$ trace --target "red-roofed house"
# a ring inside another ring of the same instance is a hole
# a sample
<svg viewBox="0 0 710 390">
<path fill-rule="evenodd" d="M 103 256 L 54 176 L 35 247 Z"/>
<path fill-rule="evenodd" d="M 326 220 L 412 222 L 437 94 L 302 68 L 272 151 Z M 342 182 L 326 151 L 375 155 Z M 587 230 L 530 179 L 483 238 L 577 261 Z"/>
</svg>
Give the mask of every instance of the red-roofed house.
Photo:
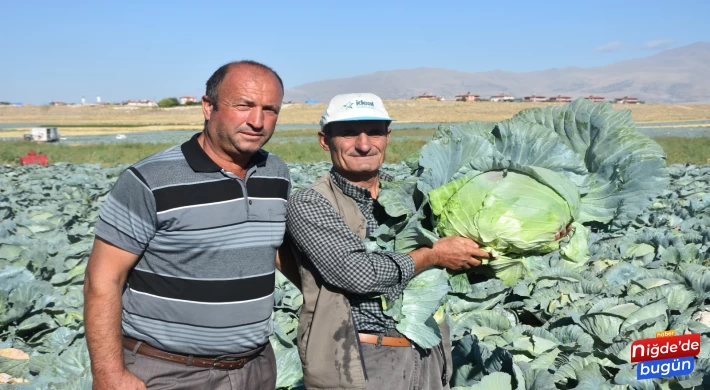
<svg viewBox="0 0 710 390">
<path fill-rule="evenodd" d="M 194 103 L 196 102 L 196 98 L 191 96 L 184 96 L 179 98 L 179 102 L 182 106 L 183 105 L 187 103 Z"/>
<path fill-rule="evenodd" d="M 546 99 L 546 97 L 537 95 L 534 94 L 534 95 L 524 97 L 524 101 L 527 102 L 544 102 Z"/>
<path fill-rule="evenodd" d="M 469 102 L 479 100 L 480 96 L 475 94 L 471 94 L 470 92 L 465 93 L 467 94 L 457 95 L 456 96 L 456 101 L 464 101 Z"/>
<path fill-rule="evenodd" d="M 639 99 L 635 97 L 629 96 L 625 96 L 622 98 L 617 98 L 615 99 L 615 103 L 624 104 L 637 104 L 639 103 Z"/>
<path fill-rule="evenodd" d="M 436 96 L 428 94 L 425 92 L 425 93 L 416 97 L 417 100 L 437 100 L 440 98 Z"/>
<path fill-rule="evenodd" d="M 605 98 L 601 96 L 590 95 L 590 96 L 584 98 L 584 99 L 589 100 L 595 103 L 602 102 L 604 102 Z"/>
<path fill-rule="evenodd" d="M 555 97 L 550 97 L 547 102 L 569 103 L 572 101 L 572 97 L 559 95 Z"/>
</svg>

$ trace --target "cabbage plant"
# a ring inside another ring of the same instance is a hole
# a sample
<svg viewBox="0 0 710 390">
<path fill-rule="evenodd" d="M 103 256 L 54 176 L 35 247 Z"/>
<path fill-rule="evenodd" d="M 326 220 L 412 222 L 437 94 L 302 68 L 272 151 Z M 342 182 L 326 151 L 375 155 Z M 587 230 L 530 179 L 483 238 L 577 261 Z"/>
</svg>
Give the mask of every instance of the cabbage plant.
<svg viewBox="0 0 710 390">
<path fill-rule="evenodd" d="M 440 126 L 430 142 L 423 147 L 418 156 L 407 161 L 415 175 L 406 181 L 385 184 L 378 200 L 392 218 L 371 235 L 370 249 L 407 252 L 423 245 L 431 245 L 441 237 L 454 235 L 472 238 L 498 257 L 479 269 L 499 278 L 509 287 L 529 275 L 538 256 L 560 249 L 560 256 L 553 266 L 576 269 L 589 259 L 587 240 L 590 225 L 602 229 L 605 225 L 626 226 L 669 184 L 664 152 L 656 142 L 637 132 L 629 110 L 615 111 L 610 103 L 598 104 L 580 99 L 563 106 L 527 109 L 500 123 L 472 122 Z M 450 291 L 457 292 L 471 291 L 466 274 L 459 274 L 449 280 Z M 571 224 L 575 230 L 563 241 L 555 241 L 555 234 Z M 410 332 L 411 336 L 429 345 L 432 338 Z M 398 302 L 384 304 L 386 308 L 399 307 Z M 409 330 L 405 325 L 397 329 L 406 334 Z M 440 306 L 446 298 L 443 293 L 437 302 Z M 395 313 L 396 318 L 405 318 L 407 313 Z M 432 303 L 429 314 L 439 309 Z M 426 272 L 416 277 L 426 278 Z"/>
<path fill-rule="evenodd" d="M 653 389 L 710 388 L 710 267 L 710 165 L 678 165 L 668 167 L 671 183 L 653 202 L 627 224 L 602 224 L 576 247 L 566 240 L 560 249 L 541 256 L 526 256 L 532 275 L 507 287 L 499 277 L 472 285 L 464 278 L 450 278 L 444 269 L 429 270 L 409 286 L 401 300 L 387 306 L 401 328 L 418 339 L 417 343 L 438 342 L 434 323 L 446 320 L 451 326 L 453 365 L 452 389 L 565 389 L 572 388 Z M 82 321 L 82 277 L 93 239 L 91 227 L 97 218 L 98 208 L 123 167 L 103 168 L 98 165 L 54 164 L 48 167 L 0 165 L 0 389 L 91 389 L 91 377 Z M 701 353 L 697 358 L 694 373 L 689 376 L 637 381 L 635 366 L 630 363 L 630 344 L 635 340 L 663 331 L 701 333 Z M 277 388 L 302 388 L 300 359 L 297 352 L 296 321 L 303 298 L 296 288 L 277 273 L 274 297 L 274 333 L 271 337 L 277 364 Z M 390 198 L 389 208 L 416 209 L 423 201 L 414 195 L 419 176 L 408 179 L 411 170 L 405 164 L 385 165 L 382 170 L 401 180 L 397 185 L 410 197 Z M 418 220 L 400 217 L 382 229 L 411 233 L 408 239 L 400 234 L 398 242 L 437 240 L 429 218 Z M 294 188 L 304 188 L 330 169 L 329 162 L 289 165 Z M 571 268 L 560 252 L 589 251 L 592 257 L 583 265 Z M 4 381 L 31 382 L 2 385 Z M 429 319 L 428 310 L 439 307 Z M 392 238 L 382 244 L 395 246 Z M 404 229 L 416 225 L 421 229 Z"/>
</svg>

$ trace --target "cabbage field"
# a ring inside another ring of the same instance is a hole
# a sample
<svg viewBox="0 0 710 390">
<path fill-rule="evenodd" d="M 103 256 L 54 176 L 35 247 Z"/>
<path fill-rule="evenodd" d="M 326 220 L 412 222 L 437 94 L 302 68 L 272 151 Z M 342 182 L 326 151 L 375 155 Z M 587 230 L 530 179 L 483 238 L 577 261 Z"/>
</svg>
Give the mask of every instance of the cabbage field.
<svg viewBox="0 0 710 390">
<path fill-rule="evenodd" d="M 451 234 L 474 238 L 499 256 L 467 275 L 432 269 L 417 275 L 398 300 L 382 303 L 401 331 L 422 347 L 439 342 L 436 322 L 448 321 L 452 329 L 455 389 L 710 389 L 710 268 L 710 165 L 665 165 L 658 145 L 637 133 L 628 113 L 612 111 L 609 105 L 577 103 L 557 108 L 529 110 L 498 124 L 471 123 L 442 125 L 420 154 L 400 164 L 383 167 L 398 180 L 384 187 L 379 200 L 391 218 L 367 240 L 369 250 L 407 251 Z M 50 166 L 0 166 L 0 384 L 0 389 L 91 389 L 91 377 L 82 321 L 82 281 L 93 238 L 92 228 L 103 200 L 125 165 L 112 168 L 57 163 Z M 665 330 L 701 334 L 701 352 L 690 376 L 636 382 L 636 365 L 630 363 L 630 343 Z M 274 317 L 276 331 L 271 340 L 278 359 L 278 388 L 300 388 L 301 369 L 295 342 L 301 293 L 282 276 L 277 274 Z M 306 186 L 331 168 L 326 162 L 311 164 L 289 164 L 295 191 Z M 558 243 L 551 236 L 569 223 L 575 229 Z M 539 213 L 514 207 L 522 195 Z"/>
</svg>

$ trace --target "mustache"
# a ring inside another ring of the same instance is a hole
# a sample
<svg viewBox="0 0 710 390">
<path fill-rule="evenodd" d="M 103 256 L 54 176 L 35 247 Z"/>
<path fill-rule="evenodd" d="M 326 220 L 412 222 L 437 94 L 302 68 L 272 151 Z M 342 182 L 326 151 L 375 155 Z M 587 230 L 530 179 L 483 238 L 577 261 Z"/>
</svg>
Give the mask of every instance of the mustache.
<svg viewBox="0 0 710 390">
<path fill-rule="evenodd" d="M 235 135 L 237 133 L 250 133 L 254 134 L 265 135 L 264 129 L 256 129 L 249 127 L 240 127 L 234 130 Z"/>
</svg>

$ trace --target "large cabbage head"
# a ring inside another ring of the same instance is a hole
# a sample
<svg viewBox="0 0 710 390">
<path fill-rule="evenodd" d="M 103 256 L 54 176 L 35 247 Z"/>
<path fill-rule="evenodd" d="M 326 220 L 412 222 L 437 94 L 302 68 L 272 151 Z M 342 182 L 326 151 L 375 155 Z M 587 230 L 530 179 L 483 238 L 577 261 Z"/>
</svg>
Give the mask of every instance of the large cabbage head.
<svg viewBox="0 0 710 390">
<path fill-rule="evenodd" d="M 429 197 L 437 233 L 441 236 L 457 236 L 468 237 L 488 248 L 501 253 L 527 253 L 533 251 L 548 251 L 554 249 L 555 235 L 576 219 L 579 213 L 580 196 L 576 187 L 563 176 L 544 168 L 534 168 L 525 173 L 508 170 L 497 170 L 467 175 L 431 191 Z"/>
<path fill-rule="evenodd" d="M 579 267 L 589 259 L 588 230 L 583 224 L 626 226 L 631 223 L 667 185 L 668 177 L 663 150 L 657 143 L 636 131 L 630 111 L 614 111 L 610 104 L 597 104 L 581 99 L 563 106 L 527 109 L 510 119 L 497 123 L 473 122 L 442 125 L 416 158 L 406 161 L 414 173 L 413 177 L 398 182 L 384 183 L 378 200 L 391 218 L 370 235 L 369 242 L 378 249 L 406 253 L 423 246 L 430 246 L 444 236 L 463 236 L 473 239 L 499 256 L 472 270 L 492 274 L 508 286 L 515 286 L 519 280 L 542 270 Z M 432 290 L 425 293 L 429 306 L 421 305 L 423 291 L 418 281 L 407 288 L 394 306 L 402 310 L 392 314 L 400 331 L 420 346 L 435 346 L 441 336 L 433 316 L 446 289 L 440 288 L 440 296 L 433 292 L 440 282 L 434 281 L 441 269 L 429 269 L 416 277 L 427 280 Z M 472 292 L 466 272 L 449 276 L 448 287 L 459 295 Z M 574 228 L 562 244 L 554 240 L 555 234 L 569 224 Z M 429 331 L 420 326 L 415 328 L 410 324 L 428 324 Z"/>
<path fill-rule="evenodd" d="M 407 252 L 425 245 L 432 245 L 438 238 L 452 235 L 468 237 L 503 255 L 534 255 L 560 249 L 553 237 L 567 225 L 585 224 L 625 226 L 632 222 L 669 183 L 664 151 L 656 142 L 637 132 L 629 110 L 615 111 L 610 104 L 595 104 L 583 99 L 563 106 L 528 109 L 520 112 L 512 118 L 498 123 L 472 122 L 442 125 L 416 158 L 408 162 L 414 173 L 411 179 L 385 186 L 378 199 L 393 221 L 383 226 L 374 235 L 378 246 L 386 250 Z"/>
</svg>

